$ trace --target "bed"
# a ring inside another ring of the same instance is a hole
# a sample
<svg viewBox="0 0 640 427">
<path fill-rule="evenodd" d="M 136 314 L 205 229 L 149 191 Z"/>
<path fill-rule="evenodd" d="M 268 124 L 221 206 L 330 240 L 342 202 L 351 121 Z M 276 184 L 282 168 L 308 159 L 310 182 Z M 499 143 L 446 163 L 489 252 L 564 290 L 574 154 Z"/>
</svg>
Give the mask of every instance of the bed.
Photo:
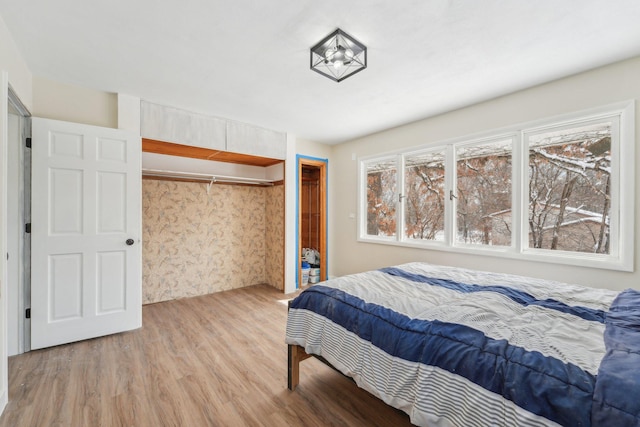
<svg viewBox="0 0 640 427">
<path fill-rule="evenodd" d="M 421 426 L 640 426 L 640 292 L 635 290 L 617 292 L 530 278 L 419 263 L 410 263 L 329 280 L 306 289 L 290 303 L 285 340 L 289 347 L 289 388 L 294 390 L 299 381 L 300 361 L 311 355 L 319 357 L 386 403 L 407 413 L 412 423 Z"/>
</svg>

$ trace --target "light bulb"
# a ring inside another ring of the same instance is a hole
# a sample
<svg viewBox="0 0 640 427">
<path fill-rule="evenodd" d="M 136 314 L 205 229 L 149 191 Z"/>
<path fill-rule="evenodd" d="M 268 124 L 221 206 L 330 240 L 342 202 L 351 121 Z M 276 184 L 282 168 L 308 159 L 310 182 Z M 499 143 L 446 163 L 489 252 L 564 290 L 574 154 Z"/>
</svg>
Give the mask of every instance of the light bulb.
<svg viewBox="0 0 640 427">
<path fill-rule="evenodd" d="M 339 69 L 340 68 L 344 65 L 342 60 L 337 60 L 333 62 L 333 65 L 335 69 Z"/>
<path fill-rule="evenodd" d="M 327 61 L 331 61 L 335 53 L 335 49 L 333 48 L 328 48 L 324 53 L 325 58 Z"/>
<path fill-rule="evenodd" d="M 352 50 L 350 49 L 346 49 L 344 53 L 345 57 L 350 60 L 353 58 L 354 54 Z"/>
</svg>

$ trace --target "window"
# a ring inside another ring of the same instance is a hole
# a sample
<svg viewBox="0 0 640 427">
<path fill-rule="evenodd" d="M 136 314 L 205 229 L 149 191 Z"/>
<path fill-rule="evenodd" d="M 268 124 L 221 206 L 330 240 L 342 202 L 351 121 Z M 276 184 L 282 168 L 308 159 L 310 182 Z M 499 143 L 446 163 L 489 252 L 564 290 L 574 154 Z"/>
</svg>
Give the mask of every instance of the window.
<svg viewBox="0 0 640 427">
<path fill-rule="evenodd" d="M 366 234 L 370 236 L 396 236 L 396 207 L 397 191 L 396 187 L 397 175 L 397 169 L 395 159 L 384 159 L 369 163 L 366 167 L 366 180 L 367 184 L 366 193 L 366 200 L 367 204 L 366 215 Z"/>
<path fill-rule="evenodd" d="M 463 146 L 456 149 L 456 180 L 457 192 L 456 215 L 456 239 L 457 243 L 485 245 L 510 246 L 512 241 L 511 235 L 512 177 L 512 138 L 492 142 Z"/>
<path fill-rule="evenodd" d="M 472 138 L 462 138 L 377 158 L 361 160 L 361 189 L 366 185 L 366 200 L 361 200 L 359 240 L 459 252 L 474 253 L 632 271 L 633 267 L 634 177 L 634 104 L 630 102 L 554 119 L 550 119 Z"/>
<path fill-rule="evenodd" d="M 445 189 L 445 152 L 440 150 L 405 156 L 405 178 L 404 185 L 405 189 L 404 226 L 406 238 L 411 239 L 444 241 L 444 233 L 445 201 L 444 195 Z"/>
<path fill-rule="evenodd" d="M 529 247 L 556 250 L 604 254 L 610 254 L 609 229 L 611 210 L 611 192 L 612 120 L 604 120 L 567 128 L 551 129 L 527 135 L 529 155 L 528 163 L 529 189 L 528 223 L 529 227 Z"/>
</svg>

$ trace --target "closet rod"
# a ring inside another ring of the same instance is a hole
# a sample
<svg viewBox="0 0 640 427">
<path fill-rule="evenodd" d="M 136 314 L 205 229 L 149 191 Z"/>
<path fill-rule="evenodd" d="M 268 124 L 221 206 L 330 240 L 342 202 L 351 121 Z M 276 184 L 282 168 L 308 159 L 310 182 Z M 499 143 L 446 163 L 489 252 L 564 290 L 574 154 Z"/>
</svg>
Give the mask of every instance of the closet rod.
<svg viewBox="0 0 640 427">
<path fill-rule="evenodd" d="M 221 175 L 198 173 L 165 170 L 153 169 L 146 169 L 142 168 L 142 176 L 159 177 L 181 179 L 188 179 L 205 181 L 211 183 L 236 183 L 268 186 L 272 186 L 274 185 L 272 180 L 243 177 L 237 177 Z"/>
</svg>

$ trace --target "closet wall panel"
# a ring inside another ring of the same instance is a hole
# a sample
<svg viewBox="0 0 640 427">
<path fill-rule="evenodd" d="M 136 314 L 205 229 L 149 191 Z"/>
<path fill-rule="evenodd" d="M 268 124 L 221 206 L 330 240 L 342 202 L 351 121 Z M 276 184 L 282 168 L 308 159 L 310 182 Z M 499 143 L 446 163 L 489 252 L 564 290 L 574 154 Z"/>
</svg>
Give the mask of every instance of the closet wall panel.
<svg viewBox="0 0 640 427">
<path fill-rule="evenodd" d="M 265 265 L 266 280 L 268 284 L 280 290 L 284 290 L 284 238 L 285 234 L 284 221 L 285 216 L 284 211 L 284 185 L 277 185 L 265 189 L 267 193 L 265 210 L 266 214 L 265 250 L 266 254 Z"/>
</svg>

